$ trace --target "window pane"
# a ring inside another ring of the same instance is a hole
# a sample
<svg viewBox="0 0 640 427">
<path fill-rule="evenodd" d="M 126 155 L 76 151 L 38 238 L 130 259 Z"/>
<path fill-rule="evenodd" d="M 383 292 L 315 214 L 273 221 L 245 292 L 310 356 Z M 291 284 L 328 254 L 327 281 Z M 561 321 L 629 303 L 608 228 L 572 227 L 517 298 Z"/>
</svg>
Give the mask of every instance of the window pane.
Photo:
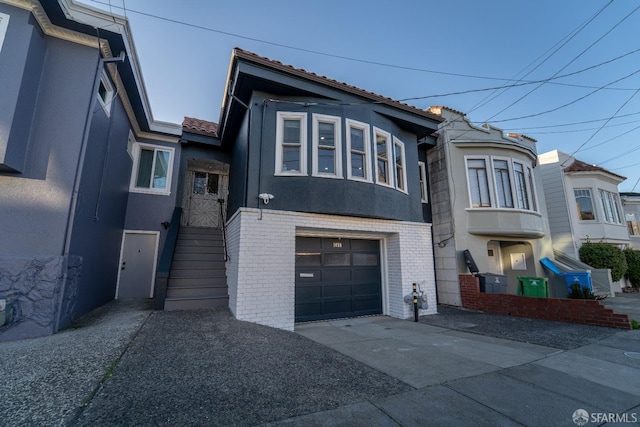
<svg viewBox="0 0 640 427">
<path fill-rule="evenodd" d="M 205 189 L 207 178 L 207 174 L 205 173 L 199 172 L 195 172 L 194 177 L 193 193 L 196 194 L 205 194 Z"/>
<path fill-rule="evenodd" d="M 283 146 L 283 158 L 282 171 L 291 171 L 300 172 L 300 146 Z"/>
<path fill-rule="evenodd" d="M 169 157 L 169 152 L 160 150 L 157 150 L 156 153 L 154 173 L 153 182 L 153 188 L 166 189 L 168 171 Z"/>
<path fill-rule="evenodd" d="M 428 201 L 427 200 L 427 191 L 425 179 L 426 179 L 426 167 L 424 163 L 420 162 L 419 161 L 418 167 L 419 165 L 419 177 L 421 196 L 421 200 L 424 202 Z"/>
<path fill-rule="evenodd" d="M 382 159 L 378 159 L 377 165 L 378 167 L 378 180 L 379 182 L 388 183 L 387 167 L 387 163 L 386 161 Z"/>
<path fill-rule="evenodd" d="M 208 174 L 207 187 L 207 193 L 212 194 L 217 194 L 218 192 L 219 180 L 220 175 L 216 174 Z"/>
<path fill-rule="evenodd" d="M 481 207 L 489 207 L 491 206 L 489 194 L 488 179 L 486 169 L 486 164 L 484 159 L 470 159 L 467 161 L 469 176 L 469 182 L 472 201 L 472 207 L 476 208 Z"/>
<path fill-rule="evenodd" d="M 154 152 L 153 150 L 141 149 L 140 151 L 140 155 L 137 174 L 136 187 L 145 188 L 150 188 L 151 182 L 151 177 L 153 166 L 153 158 Z"/>
<path fill-rule="evenodd" d="M 576 199 L 576 206 L 578 214 L 580 220 L 595 220 L 595 215 L 592 203 L 591 194 L 590 190 L 574 190 L 574 194 Z"/>
<path fill-rule="evenodd" d="M 494 160 L 494 171 L 497 188 L 498 202 L 498 206 L 502 208 L 512 208 L 514 207 L 512 198 L 508 165 L 507 160 Z"/>
<path fill-rule="evenodd" d="M 406 189 L 404 179 L 404 166 L 403 145 L 398 143 L 394 143 L 395 151 L 395 158 L 396 180 L 396 184 L 398 189 L 404 190 Z"/>
<path fill-rule="evenodd" d="M 321 253 L 317 252 L 296 252 L 295 266 L 321 266 Z"/>
<path fill-rule="evenodd" d="M 353 266 L 374 266 L 378 265 L 378 255 L 375 253 L 353 253 Z"/>
<path fill-rule="evenodd" d="M 364 141 L 364 130 L 357 128 L 350 128 L 350 134 L 351 150 L 353 150 L 361 152 L 365 152 Z"/>
<path fill-rule="evenodd" d="M 378 181 L 384 183 L 389 183 L 388 169 L 387 140 L 386 136 L 378 134 L 376 134 L 376 142 L 377 164 Z"/>
<path fill-rule="evenodd" d="M 365 173 L 364 164 L 365 154 L 351 153 L 351 169 L 352 167 L 351 174 L 352 176 L 357 177 L 366 178 Z"/>
<path fill-rule="evenodd" d="M 516 189 L 516 195 L 518 203 L 518 207 L 521 209 L 529 209 L 529 197 L 527 189 L 526 179 L 523 165 L 519 163 L 514 163 L 514 170 Z"/>
<path fill-rule="evenodd" d="M 335 174 L 335 149 L 318 149 L 318 172 L 322 173 Z"/>
<path fill-rule="evenodd" d="M 324 253 L 324 266 L 349 266 L 351 261 L 349 253 Z"/>
<path fill-rule="evenodd" d="M 284 137 L 283 144 L 300 144 L 301 125 L 300 120 L 284 120 L 284 132 L 283 139 Z"/>
<path fill-rule="evenodd" d="M 378 157 L 383 159 L 387 159 L 387 139 L 385 136 L 381 135 L 376 135 L 376 141 L 377 153 Z"/>
<path fill-rule="evenodd" d="M 319 122 L 318 124 L 319 142 L 318 142 L 320 146 L 335 147 L 335 127 L 334 123 Z"/>
</svg>

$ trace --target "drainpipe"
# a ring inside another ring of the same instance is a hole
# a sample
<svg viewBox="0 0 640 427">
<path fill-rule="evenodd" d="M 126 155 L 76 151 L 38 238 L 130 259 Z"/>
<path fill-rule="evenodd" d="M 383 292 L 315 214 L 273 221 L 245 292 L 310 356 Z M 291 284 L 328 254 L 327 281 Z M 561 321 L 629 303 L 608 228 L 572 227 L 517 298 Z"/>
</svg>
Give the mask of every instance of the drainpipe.
<svg viewBox="0 0 640 427">
<path fill-rule="evenodd" d="M 101 79 L 102 71 L 105 63 L 124 62 L 126 55 L 123 50 L 118 57 L 106 58 L 100 57 L 97 64 L 90 101 L 87 111 L 79 155 L 76 167 L 76 171 L 74 179 L 73 189 L 66 226 L 65 235 L 63 245 L 63 279 L 61 291 L 59 298 L 57 314 L 54 329 L 54 334 L 59 328 L 62 304 L 66 290 L 68 259 L 70 249 L 71 239 L 79 190 L 88 140 L 99 86 Z"/>
</svg>

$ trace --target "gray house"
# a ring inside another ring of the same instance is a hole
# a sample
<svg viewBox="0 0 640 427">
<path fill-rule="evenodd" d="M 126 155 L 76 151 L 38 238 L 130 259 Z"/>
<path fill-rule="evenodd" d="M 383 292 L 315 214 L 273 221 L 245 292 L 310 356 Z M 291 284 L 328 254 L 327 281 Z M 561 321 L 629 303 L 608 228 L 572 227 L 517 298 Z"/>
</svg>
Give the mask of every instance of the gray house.
<svg viewBox="0 0 640 427">
<path fill-rule="evenodd" d="M 0 340 L 29 337 L 50 334 L 67 325 L 74 319 L 116 297 L 116 291 L 122 296 L 152 295 L 157 249 L 162 246 L 166 232 L 161 223 L 170 219 L 175 205 L 180 148 L 177 143 L 181 134 L 180 126 L 155 122 L 151 115 L 127 21 L 69 0 L 44 0 L 40 1 L 0 0 L 0 175 L 0 306 L 5 306 L 0 327 Z"/>
</svg>

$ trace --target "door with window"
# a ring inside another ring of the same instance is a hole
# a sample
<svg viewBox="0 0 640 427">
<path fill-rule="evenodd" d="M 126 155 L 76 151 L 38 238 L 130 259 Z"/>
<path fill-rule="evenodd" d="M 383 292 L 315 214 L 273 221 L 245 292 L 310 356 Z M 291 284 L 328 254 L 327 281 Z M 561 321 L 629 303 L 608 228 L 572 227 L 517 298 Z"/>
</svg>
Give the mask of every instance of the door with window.
<svg viewBox="0 0 640 427">
<path fill-rule="evenodd" d="M 228 165 L 212 162 L 205 165 L 193 165 L 187 171 L 184 190 L 182 225 L 186 226 L 218 228 L 222 226 L 223 219 L 220 213 L 226 208 L 226 204 L 228 183 Z"/>
<path fill-rule="evenodd" d="M 501 258 L 501 252 L 500 243 L 495 241 L 487 242 L 487 253 L 490 273 L 499 274 L 503 274 L 503 270 Z"/>
</svg>

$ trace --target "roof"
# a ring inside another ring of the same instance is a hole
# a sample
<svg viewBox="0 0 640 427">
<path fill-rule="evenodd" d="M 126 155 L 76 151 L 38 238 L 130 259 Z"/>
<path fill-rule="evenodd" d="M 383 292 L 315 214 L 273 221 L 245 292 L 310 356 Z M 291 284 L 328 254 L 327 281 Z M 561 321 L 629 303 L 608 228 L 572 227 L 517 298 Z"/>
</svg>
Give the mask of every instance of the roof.
<svg viewBox="0 0 640 427">
<path fill-rule="evenodd" d="M 427 110 L 421 109 L 363 89 L 299 68 L 284 64 L 282 62 L 263 57 L 252 52 L 235 47 L 233 51 L 233 57 L 238 58 L 271 68 L 327 86 L 341 90 L 367 99 L 375 103 L 383 104 L 415 114 L 439 122 L 443 122 L 444 118 Z"/>
<path fill-rule="evenodd" d="M 182 124 L 183 131 L 188 131 L 188 132 L 206 136 L 218 137 L 218 124 L 213 122 L 208 121 L 195 118 L 184 117 Z"/>
<path fill-rule="evenodd" d="M 626 177 L 616 174 L 608 170 L 598 166 L 589 164 L 582 161 L 576 159 L 571 165 L 564 169 L 565 172 L 600 172 L 608 174 L 617 177 L 622 180 L 626 180 Z"/>
</svg>

